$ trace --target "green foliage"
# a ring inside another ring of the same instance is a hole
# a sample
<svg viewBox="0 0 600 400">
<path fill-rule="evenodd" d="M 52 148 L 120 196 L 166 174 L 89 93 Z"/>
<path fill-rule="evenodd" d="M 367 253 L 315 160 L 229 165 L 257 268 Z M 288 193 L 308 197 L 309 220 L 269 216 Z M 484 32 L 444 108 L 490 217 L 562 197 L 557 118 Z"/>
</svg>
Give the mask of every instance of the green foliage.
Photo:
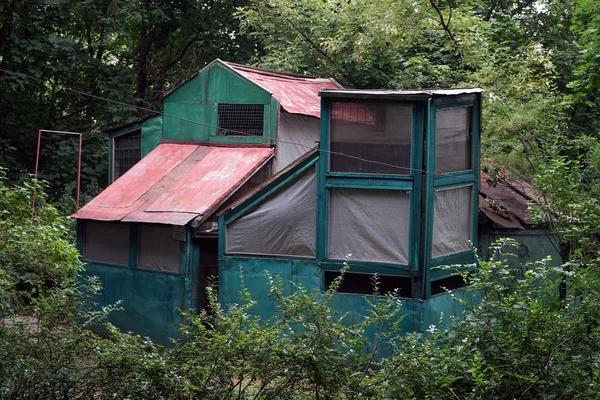
<svg viewBox="0 0 600 400">
<path fill-rule="evenodd" d="M 2 289 L 0 297 L 10 297 L 12 301 L 3 302 L 2 317 L 9 311 L 19 307 L 19 303 L 28 302 L 37 297 L 45 290 L 57 287 L 68 287 L 74 283 L 76 275 L 81 268 L 77 251 L 70 241 L 70 221 L 60 216 L 56 209 L 47 204 L 41 183 L 30 178 L 26 179 L 21 186 L 8 186 L 4 170 L 0 170 L 0 264 L 2 268 L 0 278 Z M 36 204 L 35 211 L 32 215 L 32 204 L 34 197 Z"/>
</svg>

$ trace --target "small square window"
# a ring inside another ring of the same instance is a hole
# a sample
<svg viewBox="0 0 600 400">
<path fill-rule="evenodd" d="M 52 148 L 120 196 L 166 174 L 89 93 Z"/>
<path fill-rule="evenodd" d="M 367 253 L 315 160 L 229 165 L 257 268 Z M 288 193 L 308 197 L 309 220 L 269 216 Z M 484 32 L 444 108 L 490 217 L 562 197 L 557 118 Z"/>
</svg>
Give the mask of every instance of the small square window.
<svg viewBox="0 0 600 400">
<path fill-rule="evenodd" d="M 263 136 L 264 124 L 264 105 L 250 104 L 218 104 L 218 127 L 217 134 L 220 136 Z"/>
<path fill-rule="evenodd" d="M 410 175 L 411 160 L 412 106 L 408 105 L 390 103 L 356 102 L 336 102 L 331 105 L 330 128 L 331 143 L 330 172 L 372 173 L 400 175 Z"/>
</svg>

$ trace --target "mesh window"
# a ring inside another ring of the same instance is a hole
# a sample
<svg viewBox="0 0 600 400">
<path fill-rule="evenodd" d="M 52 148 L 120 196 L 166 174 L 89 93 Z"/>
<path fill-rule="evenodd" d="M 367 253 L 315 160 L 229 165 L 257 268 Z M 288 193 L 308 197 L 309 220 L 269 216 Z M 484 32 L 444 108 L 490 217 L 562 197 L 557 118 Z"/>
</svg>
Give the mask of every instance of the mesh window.
<svg viewBox="0 0 600 400">
<path fill-rule="evenodd" d="M 218 104 L 218 135 L 223 136 L 263 136 L 264 118 L 264 105 L 248 104 Z"/>
<path fill-rule="evenodd" d="M 113 180 L 115 180 L 121 176 L 141 159 L 141 130 L 137 130 L 114 138 L 114 144 L 113 148 L 114 159 Z"/>
<path fill-rule="evenodd" d="M 410 175 L 412 120 L 412 106 L 388 103 L 360 103 L 338 102 L 332 104 L 330 122 L 331 151 L 335 153 L 330 155 L 330 172 L 377 173 L 400 175 Z M 377 163 L 367 162 L 356 158 L 369 160 Z M 384 165 L 376 163 L 390 164 L 391 166 Z"/>
<path fill-rule="evenodd" d="M 434 199 L 434 209 L 432 254 L 433 258 L 459 253 L 465 251 L 471 250 L 472 246 L 469 242 L 472 238 L 473 215 L 472 210 L 472 194 L 473 190 L 472 186 L 436 191 Z"/>
<path fill-rule="evenodd" d="M 314 257 L 316 242 L 316 171 L 314 167 L 259 205 L 256 209 L 229 224 L 226 230 L 226 252 L 231 253 L 242 253 Z"/>
<path fill-rule="evenodd" d="M 172 226 L 140 225 L 139 234 L 139 248 L 138 267 L 158 271 L 175 273 L 179 273 L 179 256 L 180 242 L 172 238 Z"/>
<path fill-rule="evenodd" d="M 472 169 L 472 130 L 471 126 L 472 114 L 472 107 L 461 107 L 459 108 L 441 109 L 436 111 L 436 173 L 444 173 L 468 170 Z"/>
<path fill-rule="evenodd" d="M 131 225 L 117 222 L 101 222 L 88 220 L 84 222 L 84 233 L 83 256 L 83 261 L 95 262 L 127 266 L 129 261 L 129 248 L 130 226 Z"/>
<path fill-rule="evenodd" d="M 341 284 L 337 292 L 342 293 L 373 295 L 376 281 L 380 295 L 384 295 L 390 293 L 400 297 L 408 298 L 412 297 L 411 288 L 411 278 L 407 277 L 387 275 L 377 275 L 365 273 L 355 273 L 345 272 L 343 276 Z M 325 288 L 329 289 L 334 280 L 340 276 L 340 271 L 324 271 Z"/>
<path fill-rule="evenodd" d="M 396 191 L 346 189 L 332 189 L 330 193 L 329 220 L 329 259 L 344 259 L 347 254 L 351 254 L 350 260 L 382 262 L 407 265 L 408 261 L 408 250 L 410 203 L 408 193 Z"/>
</svg>

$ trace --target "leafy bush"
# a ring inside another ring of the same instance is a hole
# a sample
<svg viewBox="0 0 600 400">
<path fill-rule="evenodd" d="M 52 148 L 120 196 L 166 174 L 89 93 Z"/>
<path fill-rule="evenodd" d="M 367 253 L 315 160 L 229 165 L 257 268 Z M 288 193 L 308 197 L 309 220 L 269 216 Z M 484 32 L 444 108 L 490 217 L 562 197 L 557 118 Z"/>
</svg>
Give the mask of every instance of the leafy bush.
<svg viewBox="0 0 600 400">
<path fill-rule="evenodd" d="M 8 186 L 4 170 L 0 168 L 0 265 L 2 269 L 0 273 L 0 297 L 3 301 L 0 307 L 0 318 L 18 310 L 20 306 L 39 296 L 40 291 L 56 286 L 68 287 L 74 284 L 78 272 L 81 268 L 77 250 L 70 240 L 70 225 L 72 221 L 60 216 L 56 209 L 47 203 L 41 182 L 28 178 L 19 186 Z M 34 198 L 36 203 L 35 212 L 32 214 L 32 204 Z"/>
</svg>

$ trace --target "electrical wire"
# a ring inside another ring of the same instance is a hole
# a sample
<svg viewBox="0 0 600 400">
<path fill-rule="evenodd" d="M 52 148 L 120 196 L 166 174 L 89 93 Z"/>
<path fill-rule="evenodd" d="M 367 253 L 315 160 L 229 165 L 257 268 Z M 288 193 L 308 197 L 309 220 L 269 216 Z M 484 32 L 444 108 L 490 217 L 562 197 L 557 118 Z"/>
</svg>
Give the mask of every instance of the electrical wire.
<svg viewBox="0 0 600 400">
<path fill-rule="evenodd" d="M 62 85 L 60 89 L 74 93 L 78 95 L 109 103 L 115 104 L 148 112 L 153 114 L 175 119 L 192 124 L 218 129 L 218 126 L 187 119 L 182 117 L 119 101 L 110 99 L 73 89 Z M 408 167 L 404 167 L 396 165 L 346 154 L 339 152 L 317 148 L 318 152 L 338 156 L 356 160 L 363 162 L 411 172 L 417 172 L 437 176 L 444 176 L 446 175 L 424 170 Z M 0 68 L 0 72 L 3 72 L 7 74 L 33 80 L 46 85 L 58 86 L 49 82 L 29 75 Z M 300 143 L 276 139 L 276 142 L 295 145 L 310 149 L 315 149 L 313 147 Z M 465 183 L 477 183 L 479 180 L 455 176 L 454 178 Z M 242 131 L 228 129 L 228 131 L 245 136 L 258 137 Z M 514 188 L 513 185 L 500 183 L 495 184 Z M 259 137 L 269 142 L 269 138 Z"/>
</svg>

